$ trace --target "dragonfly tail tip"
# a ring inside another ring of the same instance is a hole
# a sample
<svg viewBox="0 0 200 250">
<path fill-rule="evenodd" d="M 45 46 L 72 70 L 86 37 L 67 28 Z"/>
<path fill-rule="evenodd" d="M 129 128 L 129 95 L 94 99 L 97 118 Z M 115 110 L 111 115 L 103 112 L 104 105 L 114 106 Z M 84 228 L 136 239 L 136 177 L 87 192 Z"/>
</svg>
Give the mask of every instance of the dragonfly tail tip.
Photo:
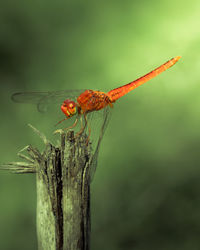
<svg viewBox="0 0 200 250">
<path fill-rule="evenodd" d="M 174 57 L 174 60 L 177 62 L 181 57 L 182 56 L 178 56 Z"/>
</svg>

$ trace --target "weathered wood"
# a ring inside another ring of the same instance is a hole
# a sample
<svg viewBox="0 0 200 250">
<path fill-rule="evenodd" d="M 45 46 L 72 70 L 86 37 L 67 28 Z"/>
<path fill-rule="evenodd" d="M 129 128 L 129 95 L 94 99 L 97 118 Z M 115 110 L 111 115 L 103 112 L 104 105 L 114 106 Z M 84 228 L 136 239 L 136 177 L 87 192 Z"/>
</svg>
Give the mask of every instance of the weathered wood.
<svg viewBox="0 0 200 250">
<path fill-rule="evenodd" d="M 22 151 L 18 154 L 28 162 L 26 163 L 19 162 L 15 163 L 4 164 L 3 167 L 17 173 L 36 173 L 37 191 L 37 227 L 38 249 L 43 250 L 89 250 L 90 234 L 90 169 L 91 163 L 90 144 L 87 143 L 87 136 L 84 134 L 76 138 L 72 130 L 67 133 L 61 133 L 60 145 L 56 147 L 45 138 L 40 132 L 33 128 L 43 140 L 46 146 L 44 152 L 40 153 L 36 148 L 29 146 L 24 149 L 28 152 L 28 156 L 24 155 Z"/>
</svg>

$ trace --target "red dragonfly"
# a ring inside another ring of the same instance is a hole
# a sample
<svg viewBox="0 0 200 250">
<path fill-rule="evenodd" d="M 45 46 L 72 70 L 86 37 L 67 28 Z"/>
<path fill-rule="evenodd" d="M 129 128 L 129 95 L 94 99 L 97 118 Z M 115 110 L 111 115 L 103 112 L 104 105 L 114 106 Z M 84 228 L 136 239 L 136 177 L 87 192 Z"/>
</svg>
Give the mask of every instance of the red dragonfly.
<svg viewBox="0 0 200 250">
<path fill-rule="evenodd" d="M 109 106 L 112 107 L 114 102 L 134 89 L 148 81 L 169 68 L 175 64 L 181 57 L 177 56 L 168 61 L 152 71 L 141 77 L 127 84 L 120 87 L 114 89 L 106 93 L 104 92 L 92 90 L 72 91 L 45 92 L 30 92 L 16 93 L 12 95 L 12 100 L 16 102 L 36 103 L 39 111 L 43 112 L 49 103 L 55 102 L 59 102 L 63 101 L 61 108 L 62 112 L 65 114 L 66 118 L 57 123 L 58 124 L 68 119 L 77 114 L 78 115 L 74 123 L 70 128 L 75 127 L 77 123 L 79 118 L 83 116 L 86 123 L 81 125 L 81 129 L 79 133 L 82 133 L 87 125 L 87 114 L 94 111 L 98 111 L 105 108 Z M 67 97 L 76 97 L 72 100 L 73 98 L 63 100 Z M 89 135 L 90 133 L 90 126 L 89 128 Z M 78 92 L 80 94 L 77 96 Z"/>
<path fill-rule="evenodd" d="M 67 129 L 72 128 L 76 126 L 79 119 L 80 118 L 84 117 L 84 126 L 81 118 L 81 130 L 76 134 L 81 134 L 87 126 L 89 132 L 88 141 L 91 133 L 90 125 L 87 118 L 88 114 L 93 114 L 97 111 L 101 114 L 100 110 L 103 110 L 103 119 L 96 124 L 100 127 L 99 138 L 95 147 L 95 152 L 92 159 L 93 171 L 94 174 L 97 164 L 97 158 L 101 141 L 106 128 L 108 122 L 109 112 L 109 107 L 113 107 L 113 103 L 123 96 L 144 83 L 155 77 L 175 64 L 181 57 L 177 56 L 168 61 L 152 71 L 141 77 L 127 84 L 120 87 L 114 89 L 106 93 L 104 92 L 92 90 L 75 90 L 51 92 L 28 92 L 16 93 L 12 95 L 12 100 L 16 102 L 25 103 L 32 103 L 37 104 L 38 110 L 41 112 L 45 112 L 49 104 L 56 103 L 62 103 L 61 108 L 66 117 L 64 119 L 57 123 L 58 124 L 76 115 L 77 115 L 76 119 L 72 126 Z"/>
</svg>

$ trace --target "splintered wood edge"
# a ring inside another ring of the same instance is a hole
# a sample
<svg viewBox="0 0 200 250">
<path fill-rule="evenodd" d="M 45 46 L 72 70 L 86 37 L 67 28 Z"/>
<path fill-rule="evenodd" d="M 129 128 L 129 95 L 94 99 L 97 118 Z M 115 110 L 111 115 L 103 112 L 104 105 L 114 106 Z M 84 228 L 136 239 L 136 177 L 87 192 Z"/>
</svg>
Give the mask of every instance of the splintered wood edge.
<svg viewBox="0 0 200 250">
<path fill-rule="evenodd" d="M 38 161 L 42 160 L 42 156 L 38 149 L 36 148 L 34 148 L 30 145 L 28 145 L 18 152 L 17 155 L 22 159 L 27 161 L 25 162 L 12 162 L 0 164 L 0 170 L 10 171 L 12 173 L 22 174 L 27 173 L 36 173 L 36 170 Z M 49 146 L 50 142 L 51 141 L 47 140 L 46 136 L 33 126 L 30 124 L 27 125 L 42 139 L 42 140 L 46 147 Z M 24 153 L 24 152 L 27 154 L 26 156 Z"/>
<path fill-rule="evenodd" d="M 30 146 L 27 146 L 18 152 L 18 156 L 24 160 L 26 160 L 26 162 L 13 162 L 5 163 L 0 165 L 0 170 L 6 170 L 11 172 L 12 173 L 22 174 L 29 173 L 36 173 L 36 168 L 38 160 L 42 160 L 41 159 L 42 156 L 38 150 L 29 145 Z M 24 152 L 25 150 L 28 155 L 28 156 L 25 155 L 21 152 Z"/>
<path fill-rule="evenodd" d="M 49 142 L 44 134 L 37 129 L 35 127 L 30 124 L 27 125 L 41 138 L 45 145 L 46 144 Z"/>
<path fill-rule="evenodd" d="M 37 129 L 30 124 L 27 125 L 41 138 L 45 145 L 45 149 L 44 149 L 43 153 L 40 153 L 38 149 L 33 147 L 34 146 L 29 145 L 20 150 L 17 154 L 21 159 L 25 160 L 25 162 L 21 162 L 19 161 L 0 164 L 0 170 L 3 170 L 8 171 L 12 173 L 22 174 L 29 173 L 36 173 L 40 163 L 44 160 L 45 155 L 48 154 L 49 149 L 53 147 L 55 147 L 46 137 L 46 136 Z M 67 152 L 68 155 L 70 151 L 70 147 L 75 143 L 76 145 L 76 139 L 74 133 L 74 131 L 70 130 L 69 131 L 61 133 L 60 134 L 60 144 L 58 148 L 60 148 L 62 156 L 63 161 L 64 160 L 64 156 Z M 86 150 L 88 155 L 92 152 L 87 148 Z M 89 165 L 85 170 L 88 176 L 88 169 Z M 81 140 L 83 140 L 84 141 L 82 137 Z"/>
</svg>

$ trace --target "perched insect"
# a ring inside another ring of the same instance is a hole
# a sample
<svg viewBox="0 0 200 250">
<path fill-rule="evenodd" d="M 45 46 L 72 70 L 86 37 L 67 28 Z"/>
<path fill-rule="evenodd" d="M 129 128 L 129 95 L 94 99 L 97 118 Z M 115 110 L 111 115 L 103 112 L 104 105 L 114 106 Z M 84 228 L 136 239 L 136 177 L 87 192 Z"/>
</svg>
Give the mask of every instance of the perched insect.
<svg viewBox="0 0 200 250">
<path fill-rule="evenodd" d="M 177 56 L 168 61 L 152 71 L 145 75 L 127 84 L 109 91 L 107 93 L 99 91 L 91 90 L 73 90 L 50 92 L 28 92 L 16 93 L 12 95 L 12 100 L 16 102 L 25 103 L 32 103 L 36 104 L 39 111 L 42 112 L 46 111 L 47 107 L 51 104 L 57 103 L 61 105 L 61 111 L 65 114 L 65 118 L 57 123 L 58 124 L 76 115 L 77 115 L 75 120 L 72 126 L 68 127 L 67 129 L 75 127 L 80 119 L 81 122 L 80 131 L 76 134 L 79 135 L 85 130 L 86 126 L 88 130 L 88 137 L 87 142 L 89 141 L 90 135 L 92 130 L 96 137 L 97 138 L 96 145 L 93 144 L 94 153 L 91 162 L 93 166 L 91 176 L 93 176 L 95 172 L 97 164 L 97 158 L 101 141 L 107 125 L 110 112 L 110 107 L 113 107 L 113 103 L 120 98 L 139 86 L 148 81 L 169 68 L 175 64 L 180 58 L 180 56 Z M 93 125 L 91 129 L 91 123 L 96 122 L 95 126 Z M 90 113 L 90 120 L 88 123 L 88 117 Z M 83 125 L 82 116 L 84 119 L 84 123 Z M 55 132 L 59 132 L 63 130 L 58 130 Z M 98 114 L 95 119 L 96 112 Z M 99 130 L 96 128 L 99 127 Z"/>
<path fill-rule="evenodd" d="M 84 126 L 81 121 L 81 130 L 78 132 L 82 134 L 87 124 L 89 128 L 89 134 L 90 136 L 91 129 L 87 121 L 87 114 L 91 112 L 98 111 L 108 106 L 113 107 L 113 103 L 120 98 L 144 83 L 155 77 L 175 64 L 181 57 L 177 56 L 168 61 L 152 71 L 141 77 L 127 84 L 109 91 L 107 93 L 99 91 L 92 90 L 68 91 L 46 92 L 28 92 L 16 93 L 12 95 L 12 100 L 16 102 L 36 103 L 39 111 L 43 111 L 48 103 L 55 102 L 63 102 L 61 106 L 62 111 L 66 117 L 62 120 L 58 122 L 58 124 L 68 119 L 77 114 L 77 119 L 76 117 L 74 124 L 70 128 L 75 127 L 80 117 L 83 116 L 85 121 Z"/>
</svg>

